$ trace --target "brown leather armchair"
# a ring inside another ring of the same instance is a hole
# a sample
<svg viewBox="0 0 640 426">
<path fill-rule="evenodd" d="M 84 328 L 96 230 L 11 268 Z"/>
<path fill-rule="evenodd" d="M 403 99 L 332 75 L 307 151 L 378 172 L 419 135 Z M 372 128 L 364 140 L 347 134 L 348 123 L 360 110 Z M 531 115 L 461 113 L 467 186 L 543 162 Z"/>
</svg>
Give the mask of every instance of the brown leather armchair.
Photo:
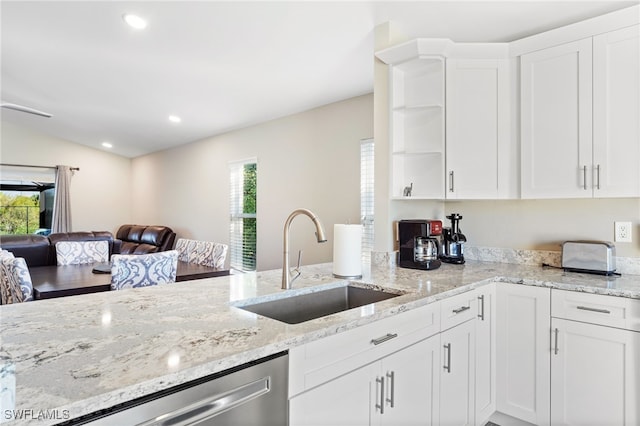
<svg viewBox="0 0 640 426">
<path fill-rule="evenodd" d="M 0 248 L 7 250 L 13 253 L 15 257 L 19 257 L 24 258 L 29 267 L 45 266 L 49 264 L 50 242 L 47 236 L 31 234 L 23 234 L 21 235 L 4 235 L 0 237 Z"/>
<path fill-rule="evenodd" d="M 144 254 L 172 250 L 176 235 L 171 228 L 164 226 L 153 226 L 135 225 L 127 224 L 120 227 L 116 234 L 116 239 L 120 241 L 120 254 Z"/>
</svg>

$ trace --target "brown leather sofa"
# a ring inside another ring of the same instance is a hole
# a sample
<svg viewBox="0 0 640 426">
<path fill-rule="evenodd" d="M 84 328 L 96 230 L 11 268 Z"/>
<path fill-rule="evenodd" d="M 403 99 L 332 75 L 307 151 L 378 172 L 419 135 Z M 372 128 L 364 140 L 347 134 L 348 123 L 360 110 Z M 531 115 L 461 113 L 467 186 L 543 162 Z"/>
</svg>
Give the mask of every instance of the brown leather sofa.
<svg viewBox="0 0 640 426">
<path fill-rule="evenodd" d="M 142 254 L 172 250 L 176 235 L 171 228 L 164 226 L 123 225 L 118 230 L 116 234 L 116 239 L 121 241 L 119 254 Z"/>
<path fill-rule="evenodd" d="M 113 234 L 107 231 L 88 231 L 84 232 L 57 233 L 46 236 L 30 234 L 22 235 L 8 235 L 0 237 L 0 248 L 13 252 L 14 256 L 24 258 L 29 267 L 33 267 L 51 265 L 56 265 L 57 261 L 55 245 L 58 241 L 88 241 L 105 240 L 109 242 L 109 255 L 120 252 L 120 241 L 114 239 Z"/>
</svg>

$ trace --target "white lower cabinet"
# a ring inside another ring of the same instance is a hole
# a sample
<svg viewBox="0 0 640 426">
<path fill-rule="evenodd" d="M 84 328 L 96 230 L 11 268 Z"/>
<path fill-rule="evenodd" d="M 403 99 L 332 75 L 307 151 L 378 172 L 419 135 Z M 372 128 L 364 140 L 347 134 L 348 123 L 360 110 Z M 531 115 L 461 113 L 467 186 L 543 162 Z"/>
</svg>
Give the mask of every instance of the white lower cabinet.
<svg viewBox="0 0 640 426">
<path fill-rule="evenodd" d="M 369 426 L 374 411 L 371 406 L 371 400 L 376 397 L 372 393 L 372 387 L 375 391 L 375 383 L 372 384 L 372 379 L 379 375 L 380 365 L 375 363 L 360 368 L 295 397 L 290 400 L 289 405 L 290 426 L 312 425 L 323 426 L 327 425 L 344 426 Z"/>
<path fill-rule="evenodd" d="M 290 351 L 290 425 L 349 425 L 439 425 L 443 426 L 484 425 L 497 412 L 534 425 L 640 426 L 640 300 L 508 283 L 495 283 L 343 333 L 313 342 Z"/>
<path fill-rule="evenodd" d="M 495 313 L 496 295 L 495 284 L 491 284 L 476 289 L 478 308 L 477 317 L 475 322 L 476 326 L 475 353 L 476 360 L 475 377 L 475 425 L 485 425 L 490 417 L 496 410 L 496 322 Z"/>
<path fill-rule="evenodd" d="M 551 393 L 551 425 L 638 425 L 640 421 L 640 371 L 638 371 L 640 340 L 640 333 L 608 327 L 561 319 L 552 318 Z"/>
<path fill-rule="evenodd" d="M 340 425 L 428 425 L 437 424 L 438 412 L 438 389 L 440 361 L 440 336 L 436 335 L 392 354 L 382 359 L 355 370 L 290 399 L 290 425 L 315 425 L 319 426 Z"/>
<path fill-rule="evenodd" d="M 497 385 L 497 411 L 537 425 L 548 425 L 550 420 L 550 401 L 549 397 L 550 379 L 550 289 L 532 286 L 497 283 L 496 335 Z"/>
<path fill-rule="evenodd" d="M 439 374 L 441 366 L 440 357 L 440 336 L 436 335 L 390 356 L 382 360 L 382 369 L 381 373 L 385 379 L 384 412 L 377 408 L 375 415 L 379 413 L 380 425 L 436 425 L 439 414 L 439 395 L 438 391 L 440 379 Z M 377 393 L 378 406 L 382 401 L 383 397 Z"/>
<path fill-rule="evenodd" d="M 475 419 L 475 322 L 471 320 L 441 333 L 442 355 L 442 367 L 440 377 L 440 426 L 451 426 L 474 425 Z"/>
<path fill-rule="evenodd" d="M 640 425 L 640 300 L 557 290 L 552 291 L 551 393 L 551 424 L 556 425 Z"/>
</svg>

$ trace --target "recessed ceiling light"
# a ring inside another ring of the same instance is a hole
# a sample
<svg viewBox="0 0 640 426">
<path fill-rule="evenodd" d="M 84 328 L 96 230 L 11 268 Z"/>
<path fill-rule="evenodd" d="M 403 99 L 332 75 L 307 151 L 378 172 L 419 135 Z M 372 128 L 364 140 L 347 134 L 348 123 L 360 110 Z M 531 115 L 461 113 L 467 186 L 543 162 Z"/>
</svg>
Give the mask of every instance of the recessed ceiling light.
<svg viewBox="0 0 640 426">
<path fill-rule="evenodd" d="M 107 148 L 111 148 L 114 146 L 111 143 L 107 142 L 103 142 L 102 145 L 103 147 Z"/>
<path fill-rule="evenodd" d="M 133 28 L 138 29 L 142 29 L 146 28 L 147 24 L 146 20 L 136 15 L 132 14 L 125 14 L 124 16 L 123 14 L 123 19 L 127 24 Z"/>
<path fill-rule="evenodd" d="M 177 116 L 173 115 L 171 115 L 167 118 L 170 119 L 168 120 L 174 123 L 179 123 L 181 122 L 181 118 Z"/>
</svg>

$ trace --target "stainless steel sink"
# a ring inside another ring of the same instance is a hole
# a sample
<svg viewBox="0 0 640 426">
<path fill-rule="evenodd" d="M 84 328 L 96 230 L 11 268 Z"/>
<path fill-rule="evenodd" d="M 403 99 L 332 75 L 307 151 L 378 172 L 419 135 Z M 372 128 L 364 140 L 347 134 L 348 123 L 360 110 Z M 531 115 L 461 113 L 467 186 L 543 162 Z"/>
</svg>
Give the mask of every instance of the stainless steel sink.
<svg viewBox="0 0 640 426">
<path fill-rule="evenodd" d="M 327 289 L 263 302 L 255 303 L 237 307 L 266 317 L 290 324 L 296 324 L 377 302 L 399 296 L 402 294 L 366 288 L 346 285 Z"/>
</svg>

